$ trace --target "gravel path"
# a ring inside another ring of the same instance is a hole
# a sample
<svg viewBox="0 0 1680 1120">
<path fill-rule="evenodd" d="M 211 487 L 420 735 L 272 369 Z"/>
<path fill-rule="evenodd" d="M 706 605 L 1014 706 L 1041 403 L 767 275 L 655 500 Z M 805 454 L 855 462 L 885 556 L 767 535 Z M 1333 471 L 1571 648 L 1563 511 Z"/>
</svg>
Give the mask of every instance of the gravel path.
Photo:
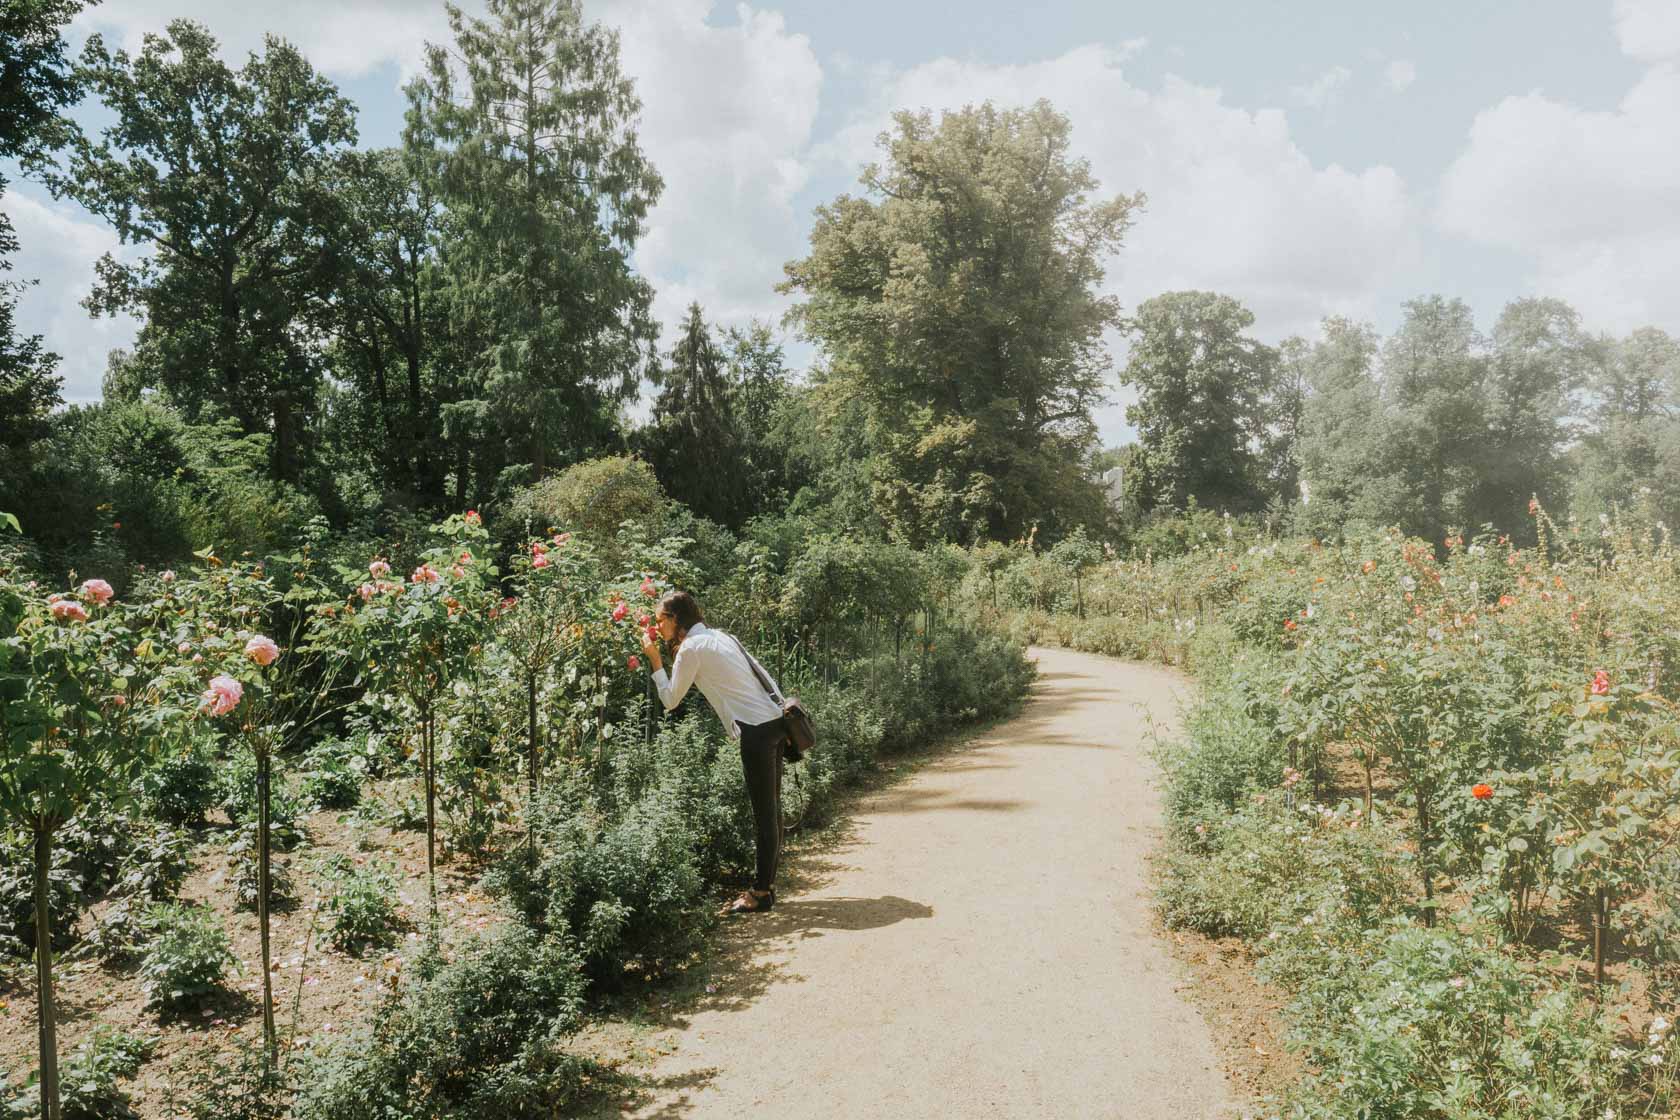
<svg viewBox="0 0 1680 1120">
<path fill-rule="evenodd" d="M 1038 649 L 1041 679 L 1020 716 L 931 761 L 904 782 L 855 803 L 846 838 L 826 851 L 804 854 L 784 869 L 774 912 L 732 920 L 716 970 L 718 990 L 659 1042 L 671 1048 L 647 1073 L 657 1090 L 630 1115 L 638 1117 L 737 1117 L 749 1109 L 780 1118 L 1110 1117 L 1211 1120 L 1241 1116 L 1202 1019 L 1181 994 L 1182 972 L 1150 931 L 1145 855 L 1157 836 L 1160 812 L 1144 735 L 1149 720 L 1170 721 L 1188 684 L 1169 670 L 1061 650 Z"/>
</svg>

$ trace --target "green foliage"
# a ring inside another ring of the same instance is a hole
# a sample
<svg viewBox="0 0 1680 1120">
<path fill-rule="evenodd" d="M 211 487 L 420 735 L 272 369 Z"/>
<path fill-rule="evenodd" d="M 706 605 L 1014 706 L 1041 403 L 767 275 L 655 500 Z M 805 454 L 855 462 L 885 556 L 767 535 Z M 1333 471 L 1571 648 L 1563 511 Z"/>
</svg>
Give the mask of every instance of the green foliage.
<svg viewBox="0 0 1680 1120">
<path fill-rule="evenodd" d="M 1416 1117 L 1431 1120 L 1548 1120 L 1617 1114 L 1636 1100 L 1633 1054 L 1616 1046 L 1614 1034 L 1588 1001 L 1572 989 L 1555 987 L 1542 973 L 1455 931 L 1400 927 L 1333 974 L 1357 971 L 1360 981 L 1352 990 L 1309 981 L 1292 1013 L 1294 1041 L 1305 1051 L 1313 1071 L 1291 1095 L 1287 1116 L 1328 1120 Z M 1650 1051 L 1661 1062 L 1667 1047 L 1664 1039 Z"/>
<path fill-rule="evenodd" d="M 352 809 L 360 800 L 366 775 L 366 756 L 356 750 L 354 744 L 341 740 L 328 740 L 318 744 L 305 755 L 300 776 L 300 796 L 307 803 L 318 809 Z"/>
<path fill-rule="evenodd" d="M 684 794 L 681 774 L 668 771 L 633 799 L 626 799 L 614 819 L 605 819 L 581 805 L 576 794 L 557 785 L 543 789 L 536 804 L 526 807 L 527 824 L 536 838 L 536 858 L 518 849 L 509 853 L 488 883 L 539 929 L 575 941 L 585 975 L 594 986 L 613 991 L 624 982 L 627 965 L 652 974 L 682 962 L 696 946 L 708 925 L 707 890 L 700 873 L 698 855 L 701 832 L 684 810 L 693 800 Z"/>
<path fill-rule="evenodd" d="M 146 911 L 145 922 L 148 937 L 138 969 L 147 1009 L 169 1014 L 195 1008 L 209 998 L 222 994 L 226 969 L 237 963 L 230 949 L 227 935 L 218 916 L 210 909 L 198 906 L 159 904 Z"/>
<path fill-rule="evenodd" d="M 1157 743 L 1154 756 L 1165 776 L 1164 809 L 1181 842 L 1193 842 L 1192 833 L 1233 813 L 1254 795 L 1277 787 L 1284 779 L 1284 762 L 1269 728 L 1248 710 L 1245 692 L 1234 682 L 1214 685 L 1200 692 L 1190 705 L 1181 735 Z"/>
<path fill-rule="evenodd" d="M 139 782 L 139 798 L 149 813 L 161 820 L 174 825 L 195 826 L 203 823 L 205 812 L 217 801 L 217 770 L 210 758 L 195 742 L 182 749 L 165 753 L 147 767 Z"/>
<path fill-rule="evenodd" d="M 87 1040 L 78 1045 L 63 1068 L 60 1099 L 64 1120 L 132 1120 L 138 1116 L 118 1082 L 133 1078 L 155 1049 L 156 1039 L 135 1035 L 110 1026 L 97 1026 Z M 5 1104 L 0 1115 L 18 1120 L 40 1116 L 39 1085 L 35 1084 Z"/>
<path fill-rule="evenodd" d="M 451 331 L 473 340 L 458 359 L 475 390 L 444 422 L 470 422 L 522 455 L 521 481 L 544 479 L 552 445 L 569 461 L 610 443 L 614 407 L 633 397 L 657 333 L 651 314 L 652 289 L 629 265 L 648 213 L 664 184 L 639 148 L 635 130 L 640 104 L 620 66 L 617 34 L 586 19 L 577 0 L 491 0 L 485 20 L 448 9 L 453 45 L 429 45 L 423 73 L 408 87 L 411 105 L 404 144 L 428 167 L 451 218 L 443 258 L 450 262 Z"/>
<path fill-rule="evenodd" d="M 236 909 L 256 913 L 259 893 L 259 868 L 255 830 L 248 830 L 240 833 L 228 847 L 228 878 L 232 885 Z M 271 911 L 284 910 L 296 904 L 297 897 L 289 863 L 271 859 L 269 870 L 269 893 L 268 906 Z"/>
<path fill-rule="evenodd" d="M 1132 337 L 1123 382 L 1137 389 L 1138 400 L 1127 408 L 1127 421 L 1137 429 L 1140 450 L 1124 480 L 1130 500 L 1145 513 L 1160 507 L 1183 510 L 1192 496 L 1207 508 L 1247 513 L 1265 506 L 1265 468 L 1254 449 L 1266 436 L 1276 373 L 1277 352 L 1243 333 L 1253 325 L 1254 315 L 1231 297 L 1209 292 L 1170 292 L 1143 302 L 1128 324 Z"/>
<path fill-rule="evenodd" d="M 387 865 L 359 865 L 355 860 L 340 855 L 325 868 L 325 876 L 333 888 L 324 906 L 331 919 L 329 939 L 340 950 L 359 956 L 368 949 L 389 946 L 404 923 L 399 911 L 394 867 Z"/>
<path fill-rule="evenodd" d="M 373 1023 L 322 1056 L 311 1059 L 298 1078 L 299 1090 L 293 1113 L 297 1120 L 468 1120 L 479 1117 L 551 1115 L 577 1093 L 585 1063 L 563 1050 L 562 1041 L 580 1027 L 583 984 L 577 960 L 561 942 L 516 925 L 470 945 L 452 961 L 423 960 L 417 974 L 386 998 Z"/>
<path fill-rule="evenodd" d="M 1093 200 L 1097 185 L 1086 162 L 1073 158 L 1068 120 L 1043 101 L 1021 109 L 999 109 L 989 103 L 943 114 L 900 112 L 883 140 L 884 161 L 866 168 L 860 180 L 869 197 L 843 196 L 819 208 L 806 258 L 788 264 L 784 290 L 802 297 L 793 317 L 805 334 L 823 347 L 826 360 L 805 414 L 815 429 L 800 439 L 822 485 L 856 528 L 847 492 L 862 498 L 890 536 L 919 544 L 948 540 L 1015 539 L 1037 520 L 1054 530 L 1102 518 L 1097 488 L 1066 466 L 1083 460 L 1096 442 L 1091 415 L 1108 363 L 1102 332 L 1118 323 L 1118 304 L 1097 294 L 1106 256 L 1118 248 L 1141 196 Z"/>
<path fill-rule="evenodd" d="M 167 1091 L 168 1103 L 174 1114 L 196 1120 L 280 1120 L 290 1114 L 290 1091 L 282 1071 L 269 1069 L 259 1040 L 255 1045 L 249 1041 L 240 1042 L 231 1054 L 215 1049 L 203 1049 L 188 1054 L 174 1070 Z"/>
</svg>

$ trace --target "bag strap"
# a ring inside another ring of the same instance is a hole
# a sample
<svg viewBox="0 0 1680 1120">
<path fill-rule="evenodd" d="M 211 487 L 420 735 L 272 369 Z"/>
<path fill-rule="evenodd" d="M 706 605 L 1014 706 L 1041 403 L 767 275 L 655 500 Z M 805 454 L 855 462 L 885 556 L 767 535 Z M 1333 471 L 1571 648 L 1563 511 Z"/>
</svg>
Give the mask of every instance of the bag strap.
<svg viewBox="0 0 1680 1120">
<path fill-rule="evenodd" d="M 772 686 L 766 674 L 762 671 L 737 637 L 730 635 L 731 639 L 741 651 L 748 665 L 769 697 L 780 707 L 784 702 L 778 691 Z"/>
</svg>

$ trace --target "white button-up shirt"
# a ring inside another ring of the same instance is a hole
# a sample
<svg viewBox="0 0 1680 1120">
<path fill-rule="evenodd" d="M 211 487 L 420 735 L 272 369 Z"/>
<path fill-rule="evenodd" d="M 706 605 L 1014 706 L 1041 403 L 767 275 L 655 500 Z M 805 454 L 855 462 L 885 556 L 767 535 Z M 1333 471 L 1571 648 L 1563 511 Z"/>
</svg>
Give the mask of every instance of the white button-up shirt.
<svg viewBox="0 0 1680 1120">
<path fill-rule="evenodd" d="M 739 725 L 756 725 L 780 719 L 784 713 L 765 691 L 749 664 L 748 659 L 762 671 L 763 667 L 729 635 L 700 623 L 689 629 L 679 648 L 668 677 L 663 667 L 652 674 L 660 699 L 666 710 L 672 710 L 681 702 L 692 686 L 698 686 L 732 738 L 740 738 Z M 763 674 L 780 695 L 779 686 L 766 670 Z"/>
</svg>

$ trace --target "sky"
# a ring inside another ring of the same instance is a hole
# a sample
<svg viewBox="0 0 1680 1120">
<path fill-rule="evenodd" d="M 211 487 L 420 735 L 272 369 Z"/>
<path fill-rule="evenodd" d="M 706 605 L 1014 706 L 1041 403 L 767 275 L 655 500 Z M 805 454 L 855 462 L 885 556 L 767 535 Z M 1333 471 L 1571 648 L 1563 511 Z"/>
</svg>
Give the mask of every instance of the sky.
<svg viewBox="0 0 1680 1120">
<path fill-rule="evenodd" d="M 774 291 L 784 263 L 805 254 L 814 207 L 852 191 L 894 110 L 1023 105 L 1044 97 L 1071 119 L 1074 152 L 1089 162 L 1105 196 L 1143 192 L 1149 201 L 1108 266 L 1102 288 L 1129 309 L 1160 292 L 1196 288 L 1234 295 L 1255 313 L 1254 335 L 1268 342 L 1314 333 L 1325 315 L 1346 315 L 1392 330 L 1407 299 L 1432 292 L 1465 299 L 1488 330 L 1507 301 L 1538 294 L 1568 299 L 1590 330 L 1622 334 L 1644 325 L 1680 330 L 1680 0 L 1416 0 L 1403 6 L 1341 0 L 1182 0 L 1172 5 L 1116 0 L 960 0 L 800 0 L 734 5 L 703 0 L 585 0 L 585 15 L 620 29 L 622 64 L 644 101 L 639 138 L 667 185 L 634 258 L 655 287 L 666 347 L 691 300 L 721 326 L 780 320 L 790 300 Z M 203 22 L 237 63 L 270 32 L 292 40 L 358 104 L 361 146 L 399 142 L 404 80 L 416 70 L 424 43 L 449 41 L 443 7 L 428 0 L 110 0 L 79 15 L 67 34 L 74 48 L 93 30 L 130 49 L 175 17 Z M 133 341 L 134 319 L 91 319 L 81 306 L 100 254 L 134 255 L 102 222 L 7 171 L 14 186 L 0 201 L 23 241 L 13 276 L 39 280 L 21 299 L 19 325 L 61 355 L 67 400 L 96 400 L 108 350 Z M 1116 337 L 1113 397 L 1095 416 L 1106 446 L 1126 441 L 1123 340 Z M 812 361 L 812 348 L 790 335 L 787 350 L 796 367 Z M 98 107 L 82 106 L 76 116 L 97 126 Z"/>
</svg>

